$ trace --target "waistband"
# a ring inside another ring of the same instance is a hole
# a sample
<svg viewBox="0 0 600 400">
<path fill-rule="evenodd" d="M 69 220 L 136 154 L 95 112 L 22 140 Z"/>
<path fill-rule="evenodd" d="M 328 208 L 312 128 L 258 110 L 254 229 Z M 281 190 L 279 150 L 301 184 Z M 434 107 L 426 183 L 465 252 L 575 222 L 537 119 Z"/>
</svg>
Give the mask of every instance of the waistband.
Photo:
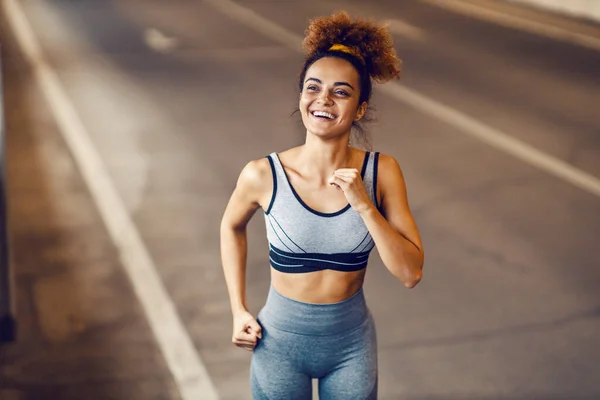
<svg viewBox="0 0 600 400">
<path fill-rule="evenodd" d="M 334 303 L 320 304 L 308 303 L 295 300 L 280 294 L 271 285 L 267 298 L 266 303 L 258 315 L 260 322 L 267 325 L 280 330 L 294 333 L 310 335 L 326 335 L 339 333 L 350 330 L 360 325 L 369 317 L 369 313 L 362 288 L 347 299 Z"/>
</svg>

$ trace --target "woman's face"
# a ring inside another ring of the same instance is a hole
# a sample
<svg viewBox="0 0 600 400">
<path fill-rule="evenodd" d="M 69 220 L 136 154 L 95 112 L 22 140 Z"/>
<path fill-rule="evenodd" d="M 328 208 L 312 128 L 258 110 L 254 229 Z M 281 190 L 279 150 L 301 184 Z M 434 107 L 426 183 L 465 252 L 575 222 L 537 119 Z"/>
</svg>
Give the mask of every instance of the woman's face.
<svg viewBox="0 0 600 400">
<path fill-rule="evenodd" d="M 325 138 L 335 137 L 349 133 L 353 122 L 363 117 L 367 105 L 365 101 L 359 108 L 359 74 L 351 64 L 345 60 L 334 57 L 324 57 L 312 64 L 306 72 L 303 90 L 300 96 L 299 107 L 304 125 L 309 133 Z"/>
</svg>

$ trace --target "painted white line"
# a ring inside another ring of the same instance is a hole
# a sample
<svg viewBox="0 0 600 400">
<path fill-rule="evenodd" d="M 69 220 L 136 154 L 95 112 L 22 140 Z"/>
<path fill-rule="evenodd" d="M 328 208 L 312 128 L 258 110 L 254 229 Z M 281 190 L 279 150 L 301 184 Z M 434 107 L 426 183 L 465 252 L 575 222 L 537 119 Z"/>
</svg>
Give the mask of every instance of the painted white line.
<svg viewBox="0 0 600 400">
<path fill-rule="evenodd" d="M 197 352 L 179 317 L 172 301 L 164 287 L 139 233 L 131 220 L 121 199 L 113 184 L 105 167 L 74 107 L 62 86 L 56 74 L 47 62 L 18 1 L 14 0 L 3 0 L 3 6 L 9 24 L 12 29 L 24 55 L 32 67 L 41 89 L 55 117 L 61 132 L 101 214 L 108 231 L 118 250 L 121 261 L 129 277 L 135 292 L 144 310 L 149 323 L 183 400 L 217 400 L 218 396 L 204 365 Z"/>
<path fill-rule="evenodd" d="M 506 153 L 578 187 L 600 198 L 600 179 L 557 158 L 541 151 L 497 129 L 491 127 L 478 120 L 394 82 L 390 82 L 383 85 L 375 86 L 377 90 L 430 116 L 442 121 L 464 133 Z M 214 6 L 226 15 L 240 23 L 261 32 L 273 40 L 281 43 L 295 50 L 300 50 L 299 44 L 303 38 L 230 0 L 203 0 L 204 2 Z"/>
<path fill-rule="evenodd" d="M 302 38 L 279 25 L 261 16 L 255 12 L 232 1 L 228 0 L 202 0 L 206 3 L 233 19 L 257 31 L 274 40 L 287 46 L 296 51 L 301 51 L 301 44 Z"/>
<path fill-rule="evenodd" d="M 144 40 L 147 46 L 159 53 L 167 53 L 175 49 L 178 44 L 178 40 L 175 38 L 166 36 L 166 35 L 157 29 L 153 28 L 145 29 L 144 36 Z"/>
<path fill-rule="evenodd" d="M 389 31 L 393 34 L 419 41 L 422 41 L 426 39 L 426 34 L 422 29 L 407 23 L 401 20 L 397 19 L 391 19 L 383 22 L 388 26 Z"/>
<path fill-rule="evenodd" d="M 600 50 L 600 38 L 584 34 L 571 31 L 555 26 L 513 15 L 510 15 L 494 9 L 486 8 L 482 6 L 457 0 L 420 0 L 423 2 L 474 18 L 480 19 L 507 27 L 516 29 L 558 40 L 570 42 L 595 50 Z"/>
<path fill-rule="evenodd" d="M 433 116 L 464 133 L 477 139 L 493 147 L 547 172 L 584 190 L 600 197 L 600 179 L 573 166 L 562 160 L 541 151 L 497 129 L 491 127 L 448 106 L 438 102 L 407 88 L 397 84 L 388 85 L 381 85 L 378 89 L 389 96 L 410 106 L 426 114 Z"/>
</svg>

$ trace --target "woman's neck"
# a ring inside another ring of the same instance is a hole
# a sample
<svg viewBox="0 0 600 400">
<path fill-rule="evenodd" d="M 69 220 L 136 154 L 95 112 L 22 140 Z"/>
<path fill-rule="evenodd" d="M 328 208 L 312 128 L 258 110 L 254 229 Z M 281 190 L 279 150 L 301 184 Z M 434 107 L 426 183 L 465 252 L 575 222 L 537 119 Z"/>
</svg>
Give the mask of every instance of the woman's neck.
<svg viewBox="0 0 600 400">
<path fill-rule="evenodd" d="M 302 166 L 302 170 L 308 175 L 317 176 L 324 182 L 339 168 L 351 168 L 353 159 L 353 150 L 349 145 L 348 136 L 345 136 L 339 140 L 333 140 L 325 141 L 308 136 L 306 142 L 300 149 L 298 156 L 298 160 Z"/>
</svg>

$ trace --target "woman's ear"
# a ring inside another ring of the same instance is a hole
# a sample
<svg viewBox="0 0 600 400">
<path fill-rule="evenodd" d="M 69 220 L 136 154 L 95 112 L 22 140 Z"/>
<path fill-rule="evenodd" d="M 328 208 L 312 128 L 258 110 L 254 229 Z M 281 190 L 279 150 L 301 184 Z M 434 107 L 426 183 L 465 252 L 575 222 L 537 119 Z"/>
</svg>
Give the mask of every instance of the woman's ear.
<svg viewBox="0 0 600 400">
<path fill-rule="evenodd" d="M 359 105 L 356 114 L 354 121 L 358 121 L 363 117 L 366 112 L 367 108 L 368 105 L 366 101 Z"/>
</svg>

